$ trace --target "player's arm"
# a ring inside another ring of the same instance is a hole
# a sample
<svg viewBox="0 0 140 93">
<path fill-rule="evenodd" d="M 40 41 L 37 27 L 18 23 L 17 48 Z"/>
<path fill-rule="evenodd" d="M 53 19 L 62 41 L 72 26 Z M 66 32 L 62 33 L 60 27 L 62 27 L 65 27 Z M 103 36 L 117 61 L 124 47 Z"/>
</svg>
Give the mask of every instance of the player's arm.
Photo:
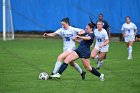
<svg viewBox="0 0 140 93">
<path fill-rule="evenodd" d="M 87 36 L 81 36 L 77 35 L 76 37 L 84 40 L 91 40 L 91 37 L 89 36 L 85 37 Z"/>
<path fill-rule="evenodd" d="M 108 23 L 109 22 L 106 22 L 107 26 L 108 36 L 111 37 L 110 32 L 110 27 Z"/>
<path fill-rule="evenodd" d="M 102 48 L 102 47 L 107 45 L 108 43 L 109 45 L 109 39 L 106 39 L 104 43 L 98 47 Z"/>
<path fill-rule="evenodd" d="M 135 29 L 134 35 L 136 36 L 138 31 L 138 29 Z"/>
<path fill-rule="evenodd" d="M 122 25 L 121 31 L 124 38 L 126 35 L 124 29 L 124 25 Z"/>
<path fill-rule="evenodd" d="M 110 25 L 108 28 L 108 33 L 109 37 L 111 37 L 110 30 Z"/>
<path fill-rule="evenodd" d="M 77 42 L 75 43 L 80 43 L 81 41 L 81 39 L 77 38 L 73 38 L 73 41 Z"/>
<path fill-rule="evenodd" d="M 44 33 L 43 37 L 47 36 L 51 36 L 52 37 L 57 35 L 57 33 Z"/>
<path fill-rule="evenodd" d="M 78 31 L 78 35 L 82 35 L 86 33 L 85 32 L 83 29 L 79 32 Z"/>
<path fill-rule="evenodd" d="M 95 42 L 96 42 L 96 38 L 94 38 L 92 45 L 91 44 L 90 48 L 94 48 Z"/>
</svg>

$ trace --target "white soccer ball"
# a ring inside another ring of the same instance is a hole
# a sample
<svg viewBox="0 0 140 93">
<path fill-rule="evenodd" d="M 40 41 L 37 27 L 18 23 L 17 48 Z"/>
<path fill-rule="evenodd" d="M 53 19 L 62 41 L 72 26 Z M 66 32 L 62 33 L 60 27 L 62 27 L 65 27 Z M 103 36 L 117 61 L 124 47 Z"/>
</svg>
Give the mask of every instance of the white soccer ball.
<svg viewBox="0 0 140 93">
<path fill-rule="evenodd" d="M 50 77 L 49 76 L 46 72 L 43 72 L 39 74 L 39 79 L 42 80 L 46 80 Z"/>
</svg>

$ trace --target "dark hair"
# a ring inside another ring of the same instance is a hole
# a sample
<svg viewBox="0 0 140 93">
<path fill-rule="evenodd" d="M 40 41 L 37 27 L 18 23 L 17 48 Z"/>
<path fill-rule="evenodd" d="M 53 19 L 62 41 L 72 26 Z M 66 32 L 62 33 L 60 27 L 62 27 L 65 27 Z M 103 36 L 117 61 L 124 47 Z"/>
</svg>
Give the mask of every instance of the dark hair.
<svg viewBox="0 0 140 93">
<path fill-rule="evenodd" d="M 88 23 L 88 25 L 91 29 L 92 27 L 92 32 L 94 29 L 94 25 L 92 23 Z"/>
<path fill-rule="evenodd" d="M 98 16 L 103 16 L 102 12 L 101 14 L 100 12 Z"/>
<path fill-rule="evenodd" d="M 70 24 L 68 16 L 67 18 L 64 18 L 60 21 L 63 22 L 64 22 L 68 24 L 69 26 Z"/>
<path fill-rule="evenodd" d="M 128 18 L 130 19 L 130 16 L 126 16 L 125 19 L 125 21 L 127 17 Z"/>
</svg>

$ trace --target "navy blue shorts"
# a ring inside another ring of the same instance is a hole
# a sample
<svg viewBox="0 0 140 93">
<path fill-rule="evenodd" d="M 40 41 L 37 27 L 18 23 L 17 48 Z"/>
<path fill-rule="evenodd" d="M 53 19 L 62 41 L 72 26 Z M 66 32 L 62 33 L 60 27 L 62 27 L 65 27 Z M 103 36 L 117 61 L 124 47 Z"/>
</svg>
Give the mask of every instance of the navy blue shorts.
<svg viewBox="0 0 140 93">
<path fill-rule="evenodd" d="M 86 59 L 90 58 L 90 51 L 88 49 L 87 51 L 79 49 L 75 49 L 77 50 L 73 50 L 78 54 L 79 58 L 85 58 Z"/>
</svg>

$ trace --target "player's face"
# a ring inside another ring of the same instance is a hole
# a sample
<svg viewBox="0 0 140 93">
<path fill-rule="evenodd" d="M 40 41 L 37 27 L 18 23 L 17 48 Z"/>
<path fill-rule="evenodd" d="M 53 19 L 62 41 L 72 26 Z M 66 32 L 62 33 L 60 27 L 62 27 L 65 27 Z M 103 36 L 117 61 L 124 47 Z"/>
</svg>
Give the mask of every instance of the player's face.
<svg viewBox="0 0 140 93">
<path fill-rule="evenodd" d="M 128 16 L 126 19 L 126 23 L 130 23 L 130 18 Z"/>
<path fill-rule="evenodd" d="M 98 22 L 97 25 L 97 29 L 100 30 L 101 30 L 103 26 L 102 22 Z"/>
<path fill-rule="evenodd" d="M 86 30 L 88 33 L 92 32 L 92 28 L 88 25 L 86 26 Z"/>
<path fill-rule="evenodd" d="M 103 20 L 103 16 L 101 15 L 98 16 L 99 20 Z"/>
<path fill-rule="evenodd" d="M 68 24 L 67 23 L 62 21 L 61 24 L 64 29 L 67 29 L 68 28 Z"/>
</svg>

